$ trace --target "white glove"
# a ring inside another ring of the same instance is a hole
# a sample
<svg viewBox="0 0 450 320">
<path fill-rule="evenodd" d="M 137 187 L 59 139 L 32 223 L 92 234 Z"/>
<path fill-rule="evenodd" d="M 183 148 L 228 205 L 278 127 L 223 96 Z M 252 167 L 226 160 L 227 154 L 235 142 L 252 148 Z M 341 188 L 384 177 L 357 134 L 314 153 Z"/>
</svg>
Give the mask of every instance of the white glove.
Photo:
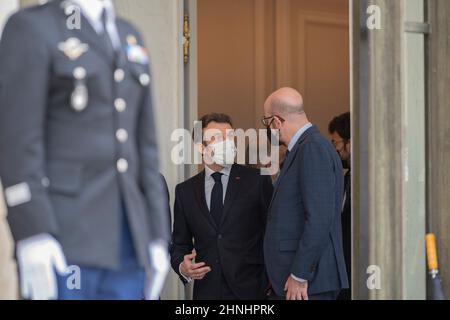
<svg viewBox="0 0 450 320">
<path fill-rule="evenodd" d="M 17 258 L 19 267 L 21 294 L 24 299 L 39 300 L 48 300 L 57 299 L 58 296 L 57 283 L 55 271 L 62 275 L 66 274 L 67 270 L 67 263 L 60 244 L 49 234 L 42 234 L 17 242 Z"/>
<path fill-rule="evenodd" d="M 170 268 L 170 260 L 167 247 L 167 243 L 164 241 L 155 241 L 149 245 L 149 249 L 151 262 L 151 267 L 149 271 L 148 269 L 146 274 L 145 291 L 145 300 L 157 300 L 160 298 L 160 294 L 164 286 L 165 280 Z"/>
</svg>

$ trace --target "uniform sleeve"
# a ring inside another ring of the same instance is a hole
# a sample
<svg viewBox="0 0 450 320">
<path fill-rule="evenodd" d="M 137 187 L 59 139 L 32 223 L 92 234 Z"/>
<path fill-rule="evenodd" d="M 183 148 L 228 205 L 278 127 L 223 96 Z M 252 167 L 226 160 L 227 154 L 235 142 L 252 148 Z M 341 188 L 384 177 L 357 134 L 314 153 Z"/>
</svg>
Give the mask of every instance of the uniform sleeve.
<svg viewBox="0 0 450 320">
<path fill-rule="evenodd" d="M 152 232 L 151 236 L 152 240 L 159 240 L 170 241 L 169 220 L 167 210 L 167 205 L 164 199 L 165 190 L 159 172 L 159 158 L 155 125 L 153 87 L 151 83 L 144 90 L 140 112 L 138 130 L 138 140 L 140 156 L 140 166 L 141 182 L 149 210 L 150 220 L 152 228 Z M 150 70 L 148 72 L 151 78 Z"/>
<path fill-rule="evenodd" d="M 193 237 L 191 231 L 187 222 L 183 207 L 181 201 L 181 195 L 180 197 L 179 187 L 177 187 L 176 194 L 174 209 L 174 223 L 172 241 L 171 258 L 171 262 L 173 270 L 179 275 L 182 282 L 187 283 L 185 277 L 181 274 L 179 269 L 180 263 L 184 261 L 184 256 L 191 253 L 193 249 Z"/>
<path fill-rule="evenodd" d="M 43 37 L 38 34 L 37 29 L 31 21 L 30 17 L 21 12 L 10 18 L 5 27 L 0 44 L 0 176 L 4 189 L 4 193 L 8 211 L 8 220 L 14 239 L 19 241 L 41 233 L 57 234 L 58 227 L 45 185 L 45 129 L 50 56 Z"/>
<path fill-rule="evenodd" d="M 306 221 L 304 231 L 299 243 L 299 246 L 295 256 L 291 271 L 294 276 L 308 281 L 312 280 L 316 268 L 319 260 L 328 243 L 333 222 L 335 218 L 335 214 L 336 210 L 335 206 L 336 184 L 333 164 L 325 148 L 318 143 L 313 142 L 306 145 L 301 153 L 303 158 L 300 170 L 300 189 L 306 213 Z"/>
</svg>

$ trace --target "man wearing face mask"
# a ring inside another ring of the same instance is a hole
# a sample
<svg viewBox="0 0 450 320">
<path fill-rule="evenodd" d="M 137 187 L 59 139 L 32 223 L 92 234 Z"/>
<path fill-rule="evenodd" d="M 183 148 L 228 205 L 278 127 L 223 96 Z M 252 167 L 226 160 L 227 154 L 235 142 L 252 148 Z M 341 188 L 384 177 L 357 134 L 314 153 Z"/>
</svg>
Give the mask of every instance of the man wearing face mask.
<svg viewBox="0 0 450 320">
<path fill-rule="evenodd" d="M 274 192 L 268 213 L 267 226 L 264 243 L 264 253 L 268 275 L 272 285 L 271 299 L 304 300 L 335 300 L 341 290 L 348 287 L 348 283 L 342 245 L 341 216 L 343 185 L 342 164 L 334 148 L 309 121 L 304 110 L 302 95 L 292 88 L 282 88 L 270 96 L 265 103 L 263 123 L 266 127 L 279 131 L 279 142 L 287 147 L 288 151 L 280 175 L 275 184 Z"/>
<path fill-rule="evenodd" d="M 172 266 L 185 284 L 195 280 L 193 296 L 195 300 L 234 300 L 263 299 L 267 283 L 263 254 L 263 240 L 267 210 L 273 187 L 269 176 L 261 176 L 258 170 L 234 164 L 236 150 L 232 133 L 232 123 L 229 116 L 222 114 L 209 114 L 200 119 L 202 126 L 202 134 L 199 141 L 194 141 L 202 154 L 205 170 L 196 176 L 177 186 L 175 195 L 173 240 L 171 256 Z"/>
<path fill-rule="evenodd" d="M 351 287 L 351 241 L 352 237 L 351 224 L 352 217 L 351 216 L 351 119 L 350 112 L 347 112 L 333 119 L 329 125 L 329 133 L 331 137 L 331 141 L 341 158 L 345 170 L 347 170 L 344 177 L 344 199 L 342 209 L 342 223 L 343 241 L 344 253 L 348 277 L 349 277 L 350 289 Z M 351 300 L 351 289 L 341 291 L 339 296 L 339 300 Z"/>
</svg>

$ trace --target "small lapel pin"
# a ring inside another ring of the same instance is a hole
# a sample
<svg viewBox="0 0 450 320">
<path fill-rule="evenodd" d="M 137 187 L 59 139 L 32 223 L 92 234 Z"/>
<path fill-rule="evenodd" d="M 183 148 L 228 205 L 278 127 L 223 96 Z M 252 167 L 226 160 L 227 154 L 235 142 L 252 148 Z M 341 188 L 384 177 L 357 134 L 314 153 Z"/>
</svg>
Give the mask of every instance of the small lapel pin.
<svg viewBox="0 0 450 320">
<path fill-rule="evenodd" d="M 73 38 L 70 38 L 65 41 L 58 44 L 58 49 L 64 53 L 71 61 L 76 60 L 89 50 L 89 46 L 90 45 L 82 43 L 78 38 L 71 37 Z"/>
<path fill-rule="evenodd" d="M 241 180 L 241 177 L 238 176 L 237 178 L 236 176 L 236 180 Z"/>
</svg>

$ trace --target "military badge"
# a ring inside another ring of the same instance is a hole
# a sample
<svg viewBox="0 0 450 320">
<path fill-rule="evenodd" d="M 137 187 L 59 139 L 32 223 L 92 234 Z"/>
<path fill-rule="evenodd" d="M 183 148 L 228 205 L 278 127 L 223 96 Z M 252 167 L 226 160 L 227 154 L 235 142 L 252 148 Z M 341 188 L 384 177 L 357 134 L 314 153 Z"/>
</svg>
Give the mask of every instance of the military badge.
<svg viewBox="0 0 450 320">
<path fill-rule="evenodd" d="M 65 41 L 58 44 L 58 49 L 64 53 L 68 58 L 72 60 L 76 60 L 89 50 L 89 45 L 87 44 L 82 43 L 79 39 L 73 37 L 71 38 L 70 38 Z"/>
<path fill-rule="evenodd" d="M 88 90 L 86 84 L 86 70 L 82 67 L 78 67 L 74 69 L 73 75 L 75 79 L 75 87 L 73 92 L 71 96 L 71 104 L 73 109 L 77 112 L 81 112 L 85 110 L 88 104 L 89 97 L 88 96 Z"/>
<path fill-rule="evenodd" d="M 146 49 L 138 44 L 137 41 L 136 37 L 132 35 L 128 35 L 130 36 L 127 36 L 127 45 L 126 49 L 127 57 L 129 61 L 135 63 L 144 64 L 144 65 L 149 63 L 149 60 L 148 55 Z"/>
</svg>

